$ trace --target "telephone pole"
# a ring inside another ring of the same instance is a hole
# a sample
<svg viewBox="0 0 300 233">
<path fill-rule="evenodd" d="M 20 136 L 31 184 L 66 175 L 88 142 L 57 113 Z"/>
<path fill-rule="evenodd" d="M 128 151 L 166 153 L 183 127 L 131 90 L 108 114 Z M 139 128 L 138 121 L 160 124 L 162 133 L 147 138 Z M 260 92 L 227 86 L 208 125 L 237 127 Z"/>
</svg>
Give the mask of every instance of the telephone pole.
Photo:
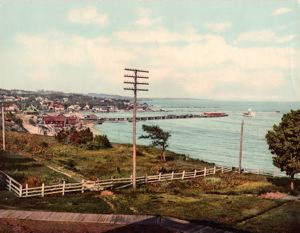
<svg viewBox="0 0 300 233">
<path fill-rule="evenodd" d="M 149 79 L 149 77 L 145 76 L 141 76 L 137 74 L 140 73 L 149 73 L 149 71 L 136 69 L 125 68 L 125 71 L 134 72 L 129 75 L 127 74 L 124 75 L 125 78 L 131 78 L 130 81 L 124 81 L 124 85 L 125 84 L 133 85 L 130 87 L 125 87 L 124 90 L 128 90 L 133 91 L 134 95 L 133 110 L 133 155 L 132 161 L 133 159 L 132 179 L 133 191 L 137 190 L 136 189 L 136 114 L 137 96 L 137 92 L 140 91 L 148 91 L 148 89 L 146 89 L 138 88 L 138 85 L 149 85 L 149 83 L 143 82 L 139 82 L 140 79 Z"/>
<path fill-rule="evenodd" d="M 241 174 L 242 166 L 242 161 L 243 145 L 243 134 L 244 124 L 244 120 L 242 120 L 241 125 L 240 140 L 240 146 L 239 161 L 239 166 L 238 170 L 239 174 Z"/>
<path fill-rule="evenodd" d="M 6 149 L 5 140 L 5 121 L 4 116 L 5 118 L 4 113 L 4 106 L 2 102 L 1 112 L 2 110 L 2 131 L 3 141 L 2 139 L 3 143 L 3 151 L 7 150 Z"/>
</svg>

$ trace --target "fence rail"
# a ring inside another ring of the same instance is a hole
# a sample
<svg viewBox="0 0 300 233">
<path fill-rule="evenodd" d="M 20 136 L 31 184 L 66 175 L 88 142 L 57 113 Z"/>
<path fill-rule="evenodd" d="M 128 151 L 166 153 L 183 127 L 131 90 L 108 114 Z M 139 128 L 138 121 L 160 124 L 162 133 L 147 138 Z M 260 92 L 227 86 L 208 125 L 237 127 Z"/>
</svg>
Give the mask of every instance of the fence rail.
<svg viewBox="0 0 300 233">
<path fill-rule="evenodd" d="M 93 191 L 97 191 L 109 188 L 115 188 L 117 189 L 127 187 L 132 185 L 132 177 L 120 178 L 114 178 L 102 180 L 91 181 L 87 181 L 83 180 L 80 182 L 71 183 L 67 183 L 64 181 L 60 184 L 53 185 L 49 185 L 45 186 L 44 183 L 39 187 L 28 187 L 28 183 L 24 186 L 2 171 L 0 171 L 0 179 L 8 190 L 13 192 L 16 196 L 21 197 L 33 197 L 37 196 L 44 197 L 45 195 L 58 194 L 64 195 L 69 192 L 80 192 L 82 193 L 87 190 Z M 211 168 L 205 168 L 201 170 L 187 171 L 166 173 L 162 173 L 151 175 L 140 176 L 136 178 L 136 182 L 140 185 L 143 184 L 161 182 L 177 180 L 181 180 L 192 179 L 199 177 L 203 177 L 213 175 L 217 173 L 225 173 L 233 171 L 231 167 L 216 167 Z"/>
</svg>

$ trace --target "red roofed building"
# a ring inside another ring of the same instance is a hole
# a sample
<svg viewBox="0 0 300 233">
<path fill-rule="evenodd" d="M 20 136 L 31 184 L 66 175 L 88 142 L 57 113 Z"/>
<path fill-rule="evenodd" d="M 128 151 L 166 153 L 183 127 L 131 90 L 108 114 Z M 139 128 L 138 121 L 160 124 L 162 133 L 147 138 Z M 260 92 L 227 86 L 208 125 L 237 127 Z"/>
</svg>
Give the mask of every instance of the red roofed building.
<svg viewBox="0 0 300 233">
<path fill-rule="evenodd" d="M 65 127 L 67 125 L 75 125 L 77 122 L 77 118 L 78 117 L 74 116 L 67 117 L 61 114 L 62 115 L 52 116 L 48 115 L 43 117 L 44 124 L 51 124 L 56 126 L 57 127 Z"/>
</svg>

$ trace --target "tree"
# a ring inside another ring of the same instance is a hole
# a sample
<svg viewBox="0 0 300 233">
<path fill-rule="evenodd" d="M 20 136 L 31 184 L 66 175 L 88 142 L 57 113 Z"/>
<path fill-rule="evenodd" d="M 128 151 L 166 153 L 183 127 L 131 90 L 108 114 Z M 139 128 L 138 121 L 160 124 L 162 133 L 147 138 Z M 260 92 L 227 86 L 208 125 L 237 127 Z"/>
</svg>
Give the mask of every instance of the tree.
<svg viewBox="0 0 300 233">
<path fill-rule="evenodd" d="M 77 131 L 75 127 L 73 127 L 69 130 L 65 130 L 63 129 L 57 133 L 55 137 L 57 141 L 61 142 L 74 144 L 77 145 L 85 145 L 93 140 L 93 134 L 90 130 L 89 128 Z"/>
<path fill-rule="evenodd" d="M 146 139 L 150 138 L 152 141 L 152 145 L 155 147 L 159 147 L 162 151 L 161 156 L 161 160 L 166 161 L 165 152 L 166 148 L 170 145 L 168 145 L 168 140 L 171 135 L 170 132 L 163 131 L 159 126 L 154 125 L 152 126 L 144 125 L 142 126 L 143 130 L 148 134 L 146 135 L 142 135 L 138 138 Z"/>
<path fill-rule="evenodd" d="M 295 174 L 300 172 L 300 110 L 294 111 L 292 109 L 290 113 L 284 114 L 279 124 L 273 126 L 273 130 L 269 131 L 266 135 L 266 137 L 269 147 L 269 149 L 273 155 L 273 164 L 277 167 L 281 169 L 281 171 L 285 171 L 287 175 L 291 177 L 291 189 L 293 193 L 295 188 L 294 182 L 294 178 Z"/>
<path fill-rule="evenodd" d="M 96 135 L 93 140 L 93 141 L 88 143 L 87 145 L 87 149 L 92 150 L 104 149 L 108 148 L 112 148 L 112 146 L 109 140 L 106 135 Z"/>
</svg>

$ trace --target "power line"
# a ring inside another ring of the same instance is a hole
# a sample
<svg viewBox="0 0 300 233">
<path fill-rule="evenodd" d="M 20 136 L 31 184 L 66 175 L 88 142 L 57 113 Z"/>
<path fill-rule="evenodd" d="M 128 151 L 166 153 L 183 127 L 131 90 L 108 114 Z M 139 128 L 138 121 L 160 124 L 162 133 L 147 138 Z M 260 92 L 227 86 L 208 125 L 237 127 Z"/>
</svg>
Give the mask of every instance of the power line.
<svg viewBox="0 0 300 233">
<path fill-rule="evenodd" d="M 133 72 L 133 76 L 132 74 L 125 74 L 124 77 L 127 78 L 133 78 L 133 80 L 128 81 L 124 81 L 124 84 L 129 85 L 133 85 L 130 87 L 125 87 L 124 90 L 126 90 L 133 91 L 134 95 L 133 112 L 133 160 L 132 179 L 133 190 L 135 191 L 136 189 L 136 118 L 137 92 L 140 91 L 148 91 L 148 89 L 140 88 L 137 87 L 140 85 L 149 85 L 149 83 L 144 82 L 140 82 L 137 80 L 142 79 L 148 79 L 150 78 L 146 76 L 142 76 L 138 75 L 139 72 L 144 73 L 149 73 L 149 71 L 129 68 L 125 68 L 125 71 Z"/>
</svg>

